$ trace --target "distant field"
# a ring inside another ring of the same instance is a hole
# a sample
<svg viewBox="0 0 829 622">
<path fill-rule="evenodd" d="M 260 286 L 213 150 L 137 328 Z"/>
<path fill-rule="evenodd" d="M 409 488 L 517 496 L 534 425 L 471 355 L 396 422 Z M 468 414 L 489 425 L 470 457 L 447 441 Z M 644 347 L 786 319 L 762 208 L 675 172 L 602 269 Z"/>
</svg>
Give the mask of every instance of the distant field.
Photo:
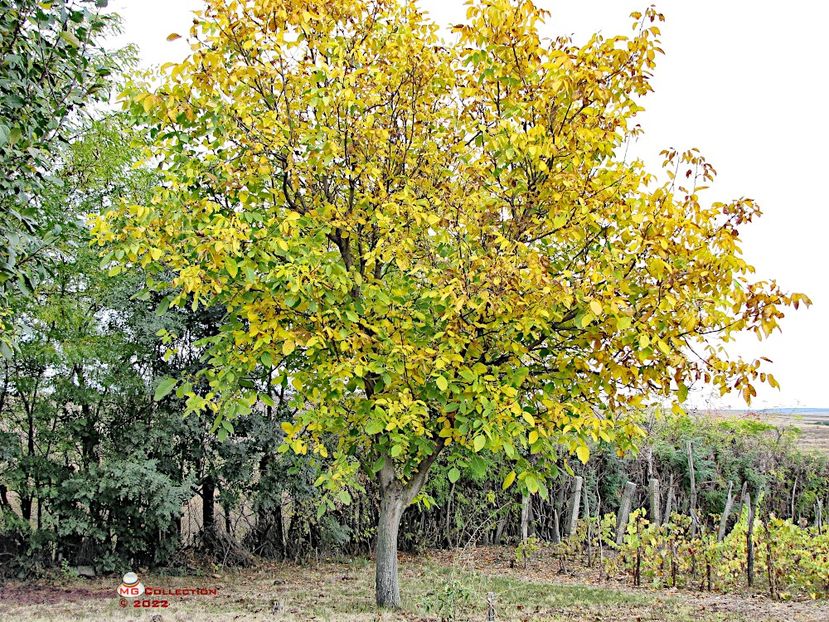
<svg viewBox="0 0 829 622">
<path fill-rule="evenodd" d="M 748 418 L 764 421 L 779 427 L 794 427 L 800 430 L 802 435 L 798 444 L 805 449 L 817 450 L 829 454 L 829 409 L 809 408 L 793 408 L 791 409 L 744 410 L 712 410 L 698 411 L 698 413 L 708 416 L 723 417 Z"/>
</svg>

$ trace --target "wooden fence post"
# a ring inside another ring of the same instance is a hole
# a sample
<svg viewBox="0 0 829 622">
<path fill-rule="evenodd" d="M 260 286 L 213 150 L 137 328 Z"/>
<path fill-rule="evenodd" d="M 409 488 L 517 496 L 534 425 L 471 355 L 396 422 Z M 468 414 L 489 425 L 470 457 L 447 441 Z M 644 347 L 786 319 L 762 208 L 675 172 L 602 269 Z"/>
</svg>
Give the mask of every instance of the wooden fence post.
<svg viewBox="0 0 829 622">
<path fill-rule="evenodd" d="M 673 474 L 670 474 L 668 489 L 666 495 L 665 511 L 662 517 L 664 525 L 670 522 L 671 516 L 673 509 L 672 505 L 673 505 L 674 492 L 673 481 Z"/>
<path fill-rule="evenodd" d="M 759 491 L 756 491 L 754 500 L 752 501 L 750 493 L 746 493 L 746 502 L 748 506 L 748 521 L 746 537 L 747 547 L 747 579 L 749 587 L 753 587 L 754 579 L 754 560 L 755 556 L 753 536 L 755 515 L 759 498 Z"/>
<path fill-rule="evenodd" d="M 619 512 L 617 519 L 616 538 L 616 544 L 619 545 L 623 542 L 626 529 L 631 508 L 632 500 L 636 487 L 635 483 L 628 481 L 625 485 L 620 503 Z"/>
<path fill-rule="evenodd" d="M 743 506 L 745 502 L 747 494 L 747 488 L 748 482 L 744 481 L 741 491 L 740 498 L 737 508 L 736 514 L 738 522 L 741 519 Z"/>
<path fill-rule="evenodd" d="M 790 509 L 790 517 L 792 522 L 796 522 L 795 519 L 795 511 L 796 493 L 798 482 L 798 476 L 796 476 L 793 485 L 791 494 Z"/>
<path fill-rule="evenodd" d="M 733 489 L 733 481 L 729 481 L 728 493 L 726 503 L 721 517 L 717 541 L 720 542 L 724 539 L 728 520 L 733 504 L 733 497 L 732 493 Z"/>
<path fill-rule="evenodd" d="M 767 573 L 769 586 L 769 590 L 771 598 L 776 598 L 777 589 L 776 588 L 776 575 L 774 567 L 774 562 L 771 533 L 769 524 L 770 518 L 768 514 L 765 514 L 763 520 L 766 543 L 766 557 Z"/>
<path fill-rule="evenodd" d="M 691 519 L 690 536 L 695 538 L 698 528 L 698 521 L 696 509 L 697 503 L 697 496 L 695 474 L 691 440 L 687 440 L 688 465 L 690 482 L 690 513 Z"/>
<path fill-rule="evenodd" d="M 660 486 L 658 478 L 651 478 L 649 481 L 650 517 L 651 523 L 657 526 L 661 524 L 661 515 Z"/>
<path fill-rule="evenodd" d="M 586 488 L 583 497 L 583 515 L 586 525 L 587 562 L 588 567 L 592 567 L 592 523 L 590 515 L 590 511 L 589 500 Z"/>
</svg>

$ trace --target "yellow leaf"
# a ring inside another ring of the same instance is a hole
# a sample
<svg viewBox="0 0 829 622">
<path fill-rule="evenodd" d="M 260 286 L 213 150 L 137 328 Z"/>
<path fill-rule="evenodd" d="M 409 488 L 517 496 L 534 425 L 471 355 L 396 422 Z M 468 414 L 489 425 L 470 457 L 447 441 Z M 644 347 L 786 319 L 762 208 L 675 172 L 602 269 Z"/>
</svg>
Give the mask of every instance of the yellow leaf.
<svg viewBox="0 0 829 622">
<path fill-rule="evenodd" d="M 229 256 L 225 258 L 225 268 L 228 274 L 234 279 L 238 272 L 238 266 L 236 262 L 232 257 Z"/>
<path fill-rule="evenodd" d="M 166 38 L 167 41 L 173 41 L 178 39 L 182 36 L 176 33 L 170 33 Z"/>
<path fill-rule="evenodd" d="M 295 349 L 296 345 L 293 339 L 289 339 L 284 341 L 282 345 L 282 351 L 283 355 L 287 356 L 291 354 Z"/>
<path fill-rule="evenodd" d="M 502 485 L 502 489 L 505 490 L 511 486 L 516 478 L 516 474 L 513 469 L 506 477 Z"/>
<path fill-rule="evenodd" d="M 590 454 L 589 448 L 585 445 L 582 445 L 577 448 L 576 452 L 577 456 L 582 463 L 586 463 L 588 461 Z"/>
<path fill-rule="evenodd" d="M 535 444 L 539 437 L 539 435 L 537 431 L 536 430 L 532 430 L 529 435 L 529 444 L 531 445 Z"/>
<path fill-rule="evenodd" d="M 597 317 L 601 315 L 602 311 L 602 307 L 601 303 L 597 300 L 592 300 L 589 306 L 593 314 Z"/>
</svg>

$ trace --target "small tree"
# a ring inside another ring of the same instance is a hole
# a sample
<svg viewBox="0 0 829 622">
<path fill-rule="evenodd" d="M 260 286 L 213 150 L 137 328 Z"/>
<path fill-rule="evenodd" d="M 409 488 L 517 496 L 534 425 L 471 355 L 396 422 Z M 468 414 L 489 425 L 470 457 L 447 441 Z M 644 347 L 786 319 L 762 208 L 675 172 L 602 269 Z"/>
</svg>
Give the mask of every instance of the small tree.
<svg viewBox="0 0 829 622">
<path fill-rule="evenodd" d="M 587 461 L 589 440 L 603 439 L 626 451 L 641 433 L 631 414 L 653 399 L 684 400 L 690 383 L 703 380 L 751 398 L 757 378 L 775 384 L 756 361 L 730 360 L 711 338 L 749 329 L 765 336 L 778 326 L 782 307 L 806 298 L 782 293 L 774 283 L 750 283 L 751 266 L 741 258 L 737 229 L 760 213 L 751 199 L 703 205 L 699 195 L 715 173 L 697 152 L 666 152 L 667 181 L 659 186 L 639 161 L 627 162 L 616 153 L 638 131 L 632 120 L 648 85 L 658 47 L 658 12 L 638 13 L 633 37 L 593 38 L 581 48 L 564 38 L 542 42 L 537 26 L 545 14 L 530 2 L 472 1 L 455 40 L 447 43 L 414 4 L 390 0 L 210 0 L 191 31 L 193 54 L 181 64 L 168 67 L 157 90 L 129 89 L 126 102 L 156 140 L 150 155 L 167 180 L 148 205 L 126 205 L 94 223 L 99 242 L 119 245 L 106 257 L 127 265 L 156 266 L 177 289 L 171 304 L 220 305 L 228 311 L 220 334 L 210 340 L 209 394 L 197 393 L 188 382 L 179 388 L 192 411 L 209 411 L 225 429 L 259 399 L 249 380 L 261 366 L 277 368 L 277 380 L 293 387 L 298 414 L 283 424 L 289 449 L 328 458 L 331 466 L 319 482 L 345 501 L 357 470 L 377 477 L 382 495 L 376 550 L 376 598 L 380 606 L 398 606 L 397 533 L 403 509 L 415 499 L 438 455 L 457 466 L 500 452 L 516 462 L 503 487 L 518 482 L 528 493 L 546 493 L 542 458 L 570 452 Z"/>
<path fill-rule="evenodd" d="M 108 53 L 101 40 L 114 25 L 114 16 L 98 13 L 108 0 L 55 0 L 48 2 L 33 0 L 0 0 L 0 354 L 9 359 L 16 342 L 12 337 L 13 304 L 16 297 L 30 298 L 39 281 L 44 277 L 56 254 L 54 247 L 59 240 L 61 228 L 67 225 L 62 206 L 58 210 L 49 196 L 61 190 L 56 171 L 61 165 L 64 144 L 78 132 L 79 115 L 84 108 L 107 95 L 110 72 L 116 67 L 120 53 Z"/>
</svg>

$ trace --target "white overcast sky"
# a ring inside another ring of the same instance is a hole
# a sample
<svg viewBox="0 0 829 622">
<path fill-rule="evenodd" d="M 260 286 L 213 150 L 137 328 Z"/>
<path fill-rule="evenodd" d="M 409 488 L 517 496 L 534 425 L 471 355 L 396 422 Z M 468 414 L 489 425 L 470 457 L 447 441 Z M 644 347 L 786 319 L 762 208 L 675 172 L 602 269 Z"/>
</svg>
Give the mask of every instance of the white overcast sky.
<svg viewBox="0 0 829 622">
<path fill-rule="evenodd" d="M 829 2 L 794 0 L 784 3 L 758 0 L 656 0 L 667 21 L 662 27 L 664 56 L 659 59 L 653 83 L 655 91 L 643 101 L 647 110 L 639 116 L 646 133 L 636 144 L 633 154 L 655 164 L 662 147 L 698 147 L 720 173 L 709 197 L 719 201 L 746 195 L 758 201 L 765 215 L 743 231 L 745 257 L 757 267 L 757 278 L 776 278 L 786 289 L 808 293 L 814 307 L 789 314 L 783 330 L 762 343 L 750 335 L 733 346 L 733 351 L 747 358 L 765 355 L 773 360 L 771 370 L 783 386 L 780 391 L 761 386 L 752 407 L 829 407 L 829 399 L 824 393 L 829 327 L 829 243 L 826 229 L 829 222 L 825 161 L 829 140 L 826 67 L 829 56 Z M 109 5 L 124 18 L 124 32 L 117 43 L 136 43 L 144 66 L 179 60 L 190 51 L 184 39 L 167 43 L 166 36 L 174 31 L 185 36 L 192 21 L 191 11 L 201 6 L 201 0 L 112 0 Z M 545 33 L 573 35 L 578 43 L 597 30 L 607 35 L 630 33 L 630 12 L 646 8 L 651 0 L 535 0 L 538 5 L 552 12 Z M 420 0 L 419 4 L 442 26 L 462 22 L 465 11 L 462 0 Z M 699 391 L 693 401 L 720 407 L 745 407 L 737 396 L 711 398 L 709 391 Z"/>
</svg>

